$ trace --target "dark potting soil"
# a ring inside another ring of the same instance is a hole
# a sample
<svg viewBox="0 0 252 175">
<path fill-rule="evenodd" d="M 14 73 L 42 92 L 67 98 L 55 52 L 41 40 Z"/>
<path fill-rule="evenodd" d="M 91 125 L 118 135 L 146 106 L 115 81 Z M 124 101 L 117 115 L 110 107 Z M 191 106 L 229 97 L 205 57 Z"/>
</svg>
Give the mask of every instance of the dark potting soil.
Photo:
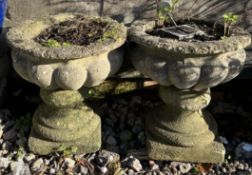
<svg viewBox="0 0 252 175">
<path fill-rule="evenodd" d="M 66 43 L 70 44 L 79 45 L 88 45 L 95 42 L 100 39 L 103 39 L 104 33 L 109 30 L 110 30 L 110 25 L 106 22 L 105 22 L 98 18 L 96 19 L 88 19 L 84 17 L 78 16 L 74 18 L 73 19 L 62 22 L 58 24 L 56 24 L 51 27 L 46 29 L 40 33 L 40 35 L 35 38 L 35 42 L 36 41 L 43 45 L 45 42 L 50 41 L 55 41 L 63 45 Z"/>
<path fill-rule="evenodd" d="M 219 24 L 215 25 L 213 23 L 204 21 L 196 21 L 194 20 L 190 21 L 186 20 L 182 20 L 177 22 L 177 25 L 188 25 L 196 29 L 202 30 L 204 34 L 197 34 L 193 36 L 195 37 L 188 39 L 182 39 L 182 41 L 194 42 L 201 41 L 209 41 L 220 40 L 223 36 L 224 31 L 224 27 L 223 26 Z M 175 27 L 173 24 L 169 23 L 165 23 L 163 24 L 165 25 L 154 28 L 153 30 L 147 31 L 148 34 L 161 37 L 161 38 L 165 38 L 178 39 L 177 37 L 168 33 L 164 32 L 160 32 L 160 29 L 165 28 L 171 27 Z"/>
</svg>

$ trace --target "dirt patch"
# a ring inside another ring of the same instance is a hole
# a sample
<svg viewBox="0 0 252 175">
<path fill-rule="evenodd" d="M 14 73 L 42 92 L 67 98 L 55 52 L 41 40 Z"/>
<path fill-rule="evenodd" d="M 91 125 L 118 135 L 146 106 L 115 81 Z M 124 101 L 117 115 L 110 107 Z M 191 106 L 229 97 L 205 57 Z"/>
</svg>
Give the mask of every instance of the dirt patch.
<svg viewBox="0 0 252 175">
<path fill-rule="evenodd" d="M 222 39 L 224 31 L 223 32 L 224 28 L 223 26 L 219 24 L 215 25 L 214 24 L 210 22 L 200 21 L 191 21 L 185 20 L 187 21 L 179 21 L 177 22 L 178 26 L 183 25 L 185 24 L 190 26 L 203 32 L 205 34 L 195 34 L 193 38 L 187 39 L 181 39 L 179 40 L 191 42 L 202 41 L 211 41 L 218 40 Z M 159 29 L 162 29 L 172 27 L 176 27 L 172 24 L 168 23 L 169 24 L 163 24 L 165 25 L 152 29 L 154 30 L 147 31 L 148 34 L 161 37 L 162 38 L 168 38 L 177 39 L 179 38 L 167 32 L 163 32 Z"/>
<path fill-rule="evenodd" d="M 35 38 L 35 42 L 36 41 L 43 45 L 50 46 L 65 46 L 71 44 L 85 46 L 95 42 L 99 40 L 102 40 L 106 38 L 110 38 L 114 39 L 112 35 L 108 35 L 108 32 L 111 33 L 112 28 L 110 23 L 106 22 L 99 18 L 95 19 L 88 19 L 84 17 L 78 16 L 74 18 L 73 19 L 62 22 L 58 24 L 53 25 L 52 27 L 48 28 L 40 33 L 40 35 Z"/>
</svg>

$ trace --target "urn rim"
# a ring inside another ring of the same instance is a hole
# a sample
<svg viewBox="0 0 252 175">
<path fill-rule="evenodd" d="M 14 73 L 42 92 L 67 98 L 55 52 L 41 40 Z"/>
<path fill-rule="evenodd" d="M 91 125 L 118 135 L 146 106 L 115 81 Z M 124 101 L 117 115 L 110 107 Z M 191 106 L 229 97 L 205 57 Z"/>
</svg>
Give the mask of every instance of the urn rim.
<svg viewBox="0 0 252 175">
<path fill-rule="evenodd" d="M 129 31 L 129 36 L 130 40 L 142 46 L 154 48 L 162 50 L 171 54 L 191 55 L 204 55 L 219 54 L 237 50 L 243 49 L 251 44 L 251 35 L 246 31 L 239 27 L 236 27 L 233 31 L 233 35 L 222 40 L 206 41 L 200 41 L 192 42 L 180 41 L 176 39 L 167 38 L 163 38 L 149 34 L 147 31 L 152 30 L 154 26 L 154 21 L 144 20 L 139 20 L 133 24 Z M 201 20 L 199 21 L 206 22 L 208 21 Z"/>
<path fill-rule="evenodd" d="M 65 60 L 78 59 L 86 57 L 98 55 L 102 53 L 105 53 L 118 48 L 124 44 L 126 40 L 127 30 L 125 26 L 121 24 L 116 21 L 109 18 L 92 16 L 88 16 L 81 14 L 69 14 L 65 14 L 53 15 L 45 17 L 39 19 L 27 20 L 23 24 L 14 27 L 9 30 L 7 34 L 7 40 L 9 44 L 14 50 L 19 51 L 37 58 L 56 60 Z M 113 23 L 116 27 L 120 36 L 114 41 L 109 41 L 101 42 L 97 41 L 86 46 L 75 45 L 71 45 L 66 47 L 46 47 L 35 41 L 34 38 L 39 35 L 42 31 L 51 26 L 58 23 L 68 20 L 72 19 L 78 15 L 84 17 L 91 20 L 100 18 L 102 20 L 109 23 Z"/>
</svg>

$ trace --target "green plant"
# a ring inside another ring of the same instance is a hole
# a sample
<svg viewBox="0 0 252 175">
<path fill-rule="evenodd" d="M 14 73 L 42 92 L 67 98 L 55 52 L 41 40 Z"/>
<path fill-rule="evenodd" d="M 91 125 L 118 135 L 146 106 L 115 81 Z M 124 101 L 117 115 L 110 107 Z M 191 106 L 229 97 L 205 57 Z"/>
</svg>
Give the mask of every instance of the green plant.
<svg viewBox="0 0 252 175">
<path fill-rule="evenodd" d="M 156 16 L 157 16 L 156 22 L 156 26 L 158 26 L 162 23 L 167 22 L 167 23 L 171 21 L 173 22 L 176 27 L 177 25 L 172 16 L 173 13 L 176 5 L 179 1 L 180 0 L 169 0 L 167 1 L 157 0 L 155 1 L 156 3 L 156 14 L 157 12 Z"/>
<path fill-rule="evenodd" d="M 66 42 L 61 43 L 56 40 L 52 39 L 49 39 L 45 41 L 42 43 L 43 46 L 52 48 L 53 47 L 66 47 L 72 45 L 70 43 Z"/>
<path fill-rule="evenodd" d="M 234 25 L 237 23 L 238 19 L 239 16 L 231 12 L 227 12 L 225 13 L 224 13 L 222 17 L 223 17 L 224 25 L 224 36 L 230 36 L 231 33 L 231 29 L 233 26 Z"/>
<path fill-rule="evenodd" d="M 119 30 L 117 25 L 112 23 L 113 24 L 108 25 L 104 30 L 104 32 L 102 36 L 98 41 L 99 42 L 103 42 L 108 39 L 110 39 L 117 40 L 120 36 L 119 32 L 118 32 Z"/>
<path fill-rule="evenodd" d="M 67 147 L 66 145 L 62 144 L 55 150 L 58 152 L 62 153 L 64 157 L 69 157 L 76 153 L 77 153 L 78 149 L 79 148 L 75 146 Z"/>
<path fill-rule="evenodd" d="M 25 150 L 23 146 L 19 146 L 18 151 L 17 149 L 17 154 L 16 155 L 18 159 L 20 158 L 24 158 L 23 157 L 25 153 Z"/>
</svg>

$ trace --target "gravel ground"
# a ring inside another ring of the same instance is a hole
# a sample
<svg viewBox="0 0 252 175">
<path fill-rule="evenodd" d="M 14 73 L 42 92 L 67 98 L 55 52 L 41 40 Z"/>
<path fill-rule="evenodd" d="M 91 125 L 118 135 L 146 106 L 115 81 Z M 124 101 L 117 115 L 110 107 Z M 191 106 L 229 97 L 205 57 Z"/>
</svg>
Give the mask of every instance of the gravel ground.
<svg viewBox="0 0 252 175">
<path fill-rule="evenodd" d="M 162 102 L 157 98 L 155 90 L 133 93 L 123 96 L 113 97 L 93 102 L 93 106 L 96 112 L 101 116 L 102 122 L 102 132 L 103 146 L 101 151 L 92 154 L 80 155 L 76 155 L 72 154 L 71 150 L 65 150 L 60 153 L 54 153 L 48 156 L 41 156 L 35 155 L 29 152 L 26 145 L 31 123 L 32 113 L 40 102 L 38 95 L 38 88 L 25 84 L 25 87 L 18 86 L 14 88 L 10 88 L 8 99 L 0 110 L 0 174 L 26 175 L 33 174 L 55 174 L 59 175 L 63 174 L 98 175 L 122 175 L 126 174 L 131 175 L 176 175 L 185 174 L 190 175 L 194 174 L 223 175 L 252 175 L 252 117 L 252 111 L 249 107 L 248 93 L 242 94 L 234 94 L 232 90 L 228 92 L 223 86 L 213 92 L 213 99 L 211 105 L 207 108 L 215 117 L 219 126 L 220 137 L 225 146 L 227 153 L 225 162 L 221 164 L 196 164 L 184 162 L 160 161 L 146 160 L 138 159 L 130 155 L 131 152 L 145 150 L 144 121 L 140 111 L 146 107 L 150 108 Z"/>
</svg>

